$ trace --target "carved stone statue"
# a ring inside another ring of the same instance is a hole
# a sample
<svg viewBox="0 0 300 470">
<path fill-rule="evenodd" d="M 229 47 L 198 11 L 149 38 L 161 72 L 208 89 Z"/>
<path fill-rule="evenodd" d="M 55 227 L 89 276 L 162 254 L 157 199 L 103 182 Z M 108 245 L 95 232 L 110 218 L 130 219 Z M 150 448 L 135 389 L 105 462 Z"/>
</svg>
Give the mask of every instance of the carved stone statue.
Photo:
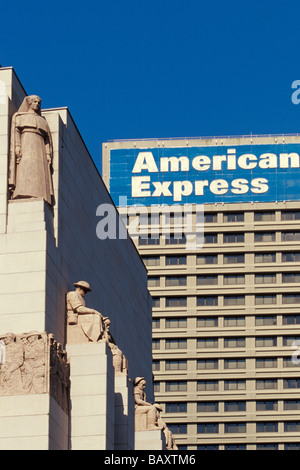
<svg viewBox="0 0 300 470">
<path fill-rule="evenodd" d="M 29 198 L 42 198 L 50 204 L 53 203 L 52 167 L 53 149 L 51 134 L 48 124 L 45 118 L 41 116 L 41 100 L 37 95 L 26 96 L 19 110 L 12 116 L 11 131 L 10 160 L 9 167 L 9 188 L 12 195 L 12 199 Z"/>
<path fill-rule="evenodd" d="M 166 445 L 167 450 L 178 450 L 178 446 L 176 444 L 175 439 L 173 434 L 167 426 L 165 422 L 160 418 L 158 420 L 158 424 L 159 428 L 163 431 L 164 435 L 165 435 Z"/>
<path fill-rule="evenodd" d="M 126 374 L 128 367 L 127 360 L 126 358 L 116 344 L 114 339 L 110 332 L 110 326 L 111 322 L 108 317 L 104 317 L 103 320 L 104 326 L 104 330 L 101 339 L 106 341 L 111 350 L 113 358 L 113 363 L 115 370 L 115 374 Z"/>
<path fill-rule="evenodd" d="M 101 313 L 96 310 L 86 307 L 84 297 L 86 293 L 91 291 L 90 285 L 85 281 L 80 281 L 73 284 L 75 286 L 75 290 L 68 293 L 66 298 L 67 304 L 67 342 L 73 343 L 96 342 L 100 340 L 104 330 L 103 317 Z"/>
<path fill-rule="evenodd" d="M 24 390 L 28 393 L 45 393 L 45 386 L 46 388 L 45 377 L 46 372 L 45 369 L 46 362 L 45 357 L 45 342 L 43 341 L 40 333 L 33 331 L 24 335 L 23 334 L 24 346 L 24 363 L 22 369 L 22 378 Z"/>
<path fill-rule="evenodd" d="M 135 411 L 135 431 L 150 430 L 156 430 L 160 429 L 158 422 L 160 414 L 162 407 L 157 403 L 152 404 L 146 401 L 146 395 L 144 389 L 146 385 L 146 381 L 144 377 L 138 377 L 134 379 L 134 389 Z"/>
</svg>

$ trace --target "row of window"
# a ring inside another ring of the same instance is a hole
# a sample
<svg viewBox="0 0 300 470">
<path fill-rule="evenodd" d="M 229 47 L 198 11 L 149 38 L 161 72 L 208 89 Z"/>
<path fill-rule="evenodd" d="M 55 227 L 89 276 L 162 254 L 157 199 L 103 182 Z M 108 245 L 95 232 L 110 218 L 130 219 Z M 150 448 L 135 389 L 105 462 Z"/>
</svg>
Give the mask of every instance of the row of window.
<svg viewBox="0 0 300 470">
<path fill-rule="evenodd" d="M 220 367 L 220 360 L 216 359 L 199 359 L 196 364 L 197 370 L 218 370 Z M 269 358 L 260 358 L 255 358 L 255 367 L 260 369 L 265 368 L 278 368 L 278 361 L 280 358 L 273 357 Z M 247 359 L 245 358 L 232 358 L 228 359 L 224 359 L 224 369 L 246 369 Z M 187 360 L 165 360 L 165 370 L 168 371 L 183 370 L 187 370 Z M 283 357 L 282 360 L 282 367 L 299 367 L 300 362 L 297 356 L 292 356 L 290 357 Z M 160 369 L 161 361 L 157 360 L 153 360 L 152 365 L 153 371 L 159 371 Z"/>
<path fill-rule="evenodd" d="M 204 295 L 196 297 L 196 304 L 198 307 L 209 306 L 220 306 L 221 302 L 220 301 L 221 297 L 216 295 Z M 223 306 L 241 306 L 245 305 L 246 299 L 246 295 L 223 295 Z M 254 295 L 255 305 L 269 305 L 278 303 L 278 296 L 275 294 L 258 294 Z M 180 307 L 187 307 L 187 296 L 173 296 L 171 297 L 165 297 L 165 307 L 173 308 Z M 300 304 L 300 294 L 294 293 L 290 293 L 288 294 L 281 294 L 282 304 Z M 161 308 L 161 297 L 152 297 L 152 306 L 155 308 Z"/>
<path fill-rule="evenodd" d="M 209 254 L 197 255 L 196 260 L 196 265 L 210 265 L 219 264 L 219 257 L 223 256 L 223 264 L 240 264 L 245 263 L 245 253 L 230 254 L 230 253 L 221 255 L 215 254 Z M 165 257 L 165 266 L 182 266 L 187 264 L 187 255 L 171 255 Z M 254 263 L 276 263 L 276 252 L 271 252 L 269 253 L 263 252 L 254 254 Z M 281 253 L 281 262 L 300 262 L 300 252 L 296 252 L 285 252 Z M 160 266 L 160 255 L 154 256 L 141 256 L 146 266 Z"/>
<path fill-rule="evenodd" d="M 216 401 L 205 401 L 197 402 L 197 413 L 218 413 L 221 407 L 224 412 L 247 412 L 247 405 L 251 404 L 242 399 L 238 401 L 226 401 L 222 402 Z M 255 402 L 255 407 L 257 412 L 272 411 L 278 411 L 279 407 L 279 403 L 278 400 L 260 400 Z M 170 403 L 165 403 L 165 414 L 183 413 L 187 413 L 188 409 L 188 402 L 172 402 Z M 300 411 L 300 400 L 283 400 L 282 407 L 283 411 Z M 193 403 L 189 403 L 189 405 L 193 405 Z"/>
<path fill-rule="evenodd" d="M 181 207 L 177 207 L 176 212 L 165 213 L 161 219 L 161 214 L 155 213 L 129 216 L 128 223 L 133 222 L 133 220 L 141 225 L 159 225 L 160 223 L 167 224 L 182 223 L 183 213 Z M 201 213 L 196 214 L 196 222 L 200 224 L 205 223 L 226 223 L 245 222 L 245 212 L 235 212 L 215 213 L 217 212 L 210 213 L 208 212 L 203 214 Z M 253 221 L 256 222 L 276 222 L 276 211 L 262 211 L 260 212 L 254 212 Z M 300 221 L 300 210 L 288 210 L 286 211 L 281 211 L 280 221 Z M 251 220 L 247 221 L 251 223 Z"/>
<path fill-rule="evenodd" d="M 221 243 L 226 244 L 245 243 L 245 234 L 241 232 L 239 233 L 224 233 L 223 236 L 219 233 L 209 233 L 196 235 L 197 241 L 198 243 L 211 244 L 216 244 Z M 138 242 L 140 246 L 147 245 L 159 245 L 163 239 L 166 245 L 178 245 L 185 244 L 187 241 L 186 235 L 179 234 L 162 234 L 140 235 Z M 279 242 L 279 237 L 276 241 L 276 231 L 269 232 L 254 232 L 253 237 L 253 241 L 256 243 L 264 243 Z M 287 231 L 285 232 L 278 232 L 281 242 L 289 242 L 300 241 L 300 231 Z"/>
<path fill-rule="evenodd" d="M 224 381 L 214 380 L 201 380 L 197 381 L 197 391 L 219 391 L 220 382 L 223 382 L 224 391 L 243 390 L 246 390 L 247 381 L 244 379 L 229 379 Z M 294 378 L 289 378 L 287 379 L 259 379 L 255 380 L 256 390 L 275 390 L 280 388 L 287 389 L 300 389 L 300 379 Z M 188 382 L 183 380 L 181 381 L 165 381 L 165 392 L 180 392 L 187 391 L 188 387 Z M 154 382 L 155 393 L 160 391 L 160 382 Z M 282 387 L 279 386 L 282 381 Z"/>
<path fill-rule="evenodd" d="M 226 327 L 246 327 L 246 317 L 241 315 L 238 316 L 227 316 L 223 317 L 211 316 L 201 316 L 196 319 L 196 324 L 197 328 L 215 328 L 219 326 Z M 277 315 L 255 315 L 255 326 L 273 326 L 277 325 Z M 181 317 L 177 317 L 173 318 L 165 318 L 165 328 L 169 329 L 176 328 L 187 328 L 187 318 Z M 282 315 L 282 326 L 296 325 L 300 325 L 300 315 L 292 315 Z M 157 329 L 161 328 L 161 318 L 154 318 L 152 321 L 152 328 Z"/>
<path fill-rule="evenodd" d="M 251 423 L 239 422 L 231 422 L 229 423 L 224 423 L 223 427 L 224 429 L 224 433 L 247 433 L 247 425 Z M 269 433 L 278 432 L 278 428 L 280 423 L 272 421 L 265 422 L 256 422 L 256 433 Z M 198 423 L 197 426 L 197 434 L 219 434 L 220 423 Z M 173 434 L 187 434 L 188 424 L 182 423 L 177 424 L 173 423 L 168 425 L 168 427 Z M 288 421 L 283 423 L 283 432 L 300 432 L 300 421 Z"/>
<path fill-rule="evenodd" d="M 300 273 L 295 272 L 293 273 L 268 273 L 264 274 L 262 273 L 254 274 L 254 280 L 255 284 L 262 284 L 277 283 L 277 276 L 280 276 L 279 282 L 286 283 L 293 283 L 300 282 Z M 192 276 L 179 275 L 165 276 L 165 287 L 172 287 L 187 286 L 187 279 Z M 246 275 L 242 274 L 223 274 L 223 285 L 245 285 Z M 221 275 L 214 274 L 196 275 L 196 285 L 218 285 L 219 279 Z M 148 287 L 160 287 L 162 278 L 159 276 L 150 276 L 148 279 Z"/>
<path fill-rule="evenodd" d="M 223 348 L 246 348 L 246 340 L 251 338 L 237 337 L 231 337 L 227 338 L 223 338 Z M 209 338 L 197 338 L 196 345 L 197 348 L 217 348 L 221 347 L 221 338 L 207 337 Z M 255 347 L 276 347 L 278 339 L 276 336 L 266 336 L 262 337 L 255 337 Z M 187 349 L 187 339 L 179 338 L 170 338 L 165 340 L 165 349 Z M 288 336 L 286 337 L 282 337 L 282 347 L 292 347 L 300 345 L 300 336 Z M 161 339 L 153 339 L 153 349 L 159 349 Z"/>
</svg>

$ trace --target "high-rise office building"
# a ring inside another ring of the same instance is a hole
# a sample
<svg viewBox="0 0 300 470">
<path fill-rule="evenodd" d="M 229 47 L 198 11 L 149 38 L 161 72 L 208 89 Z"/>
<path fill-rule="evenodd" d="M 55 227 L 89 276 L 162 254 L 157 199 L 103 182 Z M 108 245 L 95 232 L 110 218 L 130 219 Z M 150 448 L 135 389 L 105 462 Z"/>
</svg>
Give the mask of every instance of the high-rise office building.
<svg viewBox="0 0 300 470">
<path fill-rule="evenodd" d="M 127 224 L 148 271 L 148 284 L 153 300 L 153 369 L 156 401 L 163 405 L 163 418 L 175 435 L 179 449 L 300 449 L 300 185 L 300 138 L 296 136 L 241 137 L 240 138 L 177 140 L 114 141 L 103 144 L 103 176 L 115 203 L 126 216 Z"/>
</svg>

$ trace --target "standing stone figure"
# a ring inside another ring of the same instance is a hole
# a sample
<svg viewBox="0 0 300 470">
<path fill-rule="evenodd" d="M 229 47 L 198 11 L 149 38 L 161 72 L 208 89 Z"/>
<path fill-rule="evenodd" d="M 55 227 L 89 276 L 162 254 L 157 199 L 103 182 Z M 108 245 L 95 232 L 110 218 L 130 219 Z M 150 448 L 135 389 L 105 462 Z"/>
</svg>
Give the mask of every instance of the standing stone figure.
<svg viewBox="0 0 300 470">
<path fill-rule="evenodd" d="M 9 188 L 12 195 L 12 199 L 29 198 L 43 198 L 47 203 L 52 204 L 52 198 L 54 194 L 52 182 L 52 164 L 53 150 L 51 134 L 48 124 L 45 118 L 41 116 L 41 100 L 37 95 L 26 96 L 19 110 L 12 116 L 9 174 Z"/>
<path fill-rule="evenodd" d="M 68 293 L 66 298 L 67 304 L 67 320 L 68 324 L 67 337 L 68 335 L 67 341 L 72 343 L 93 342 L 99 341 L 104 330 L 103 317 L 101 313 L 96 310 L 86 307 L 85 304 L 84 297 L 86 293 L 91 291 L 90 285 L 85 281 L 80 281 L 73 284 L 76 289 Z"/>
<path fill-rule="evenodd" d="M 117 374 L 123 374 L 127 373 L 128 366 L 126 357 L 124 356 L 122 352 L 116 344 L 114 339 L 110 332 L 110 326 L 111 322 L 108 316 L 103 318 L 104 327 L 104 331 L 101 338 L 103 340 L 107 343 L 111 351 L 113 358 L 113 365 Z"/>
<path fill-rule="evenodd" d="M 22 376 L 23 386 L 26 393 L 45 393 L 46 389 L 46 368 L 45 351 L 46 345 L 45 340 L 41 334 L 35 331 L 33 331 L 23 335 L 22 341 L 24 345 L 24 363 L 22 369 Z"/>
<path fill-rule="evenodd" d="M 134 389 L 135 411 L 135 431 L 146 430 L 156 430 L 160 429 L 158 423 L 159 417 L 162 410 L 161 406 L 157 403 L 152 404 L 146 401 L 146 395 L 144 389 L 146 385 L 146 381 L 144 377 L 138 377 L 134 379 Z M 146 420 L 142 418 L 146 416 Z"/>
<path fill-rule="evenodd" d="M 0 366 L 0 395 L 11 395 L 20 393 L 23 389 L 22 385 L 21 374 L 21 367 L 23 363 L 23 347 L 16 343 L 16 336 L 12 333 L 8 333 L 0 336 L 0 340 L 4 341 L 5 347 L 5 361 Z"/>
</svg>

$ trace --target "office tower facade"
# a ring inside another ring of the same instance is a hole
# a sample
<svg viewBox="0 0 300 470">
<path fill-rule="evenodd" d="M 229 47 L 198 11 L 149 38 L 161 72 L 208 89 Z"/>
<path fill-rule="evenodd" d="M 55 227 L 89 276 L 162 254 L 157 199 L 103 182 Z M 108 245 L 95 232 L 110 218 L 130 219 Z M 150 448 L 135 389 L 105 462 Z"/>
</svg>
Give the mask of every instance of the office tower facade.
<svg viewBox="0 0 300 470">
<path fill-rule="evenodd" d="M 300 348 L 300 199 L 297 189 L 299 177 L 299 138 L 295 136 L 251 137 L 247 138 L 207 139 L 188 140 L 107 142 L 103 147 L 103 176 L 115 202 L 126 217 L 127 224 L 148 271 L 148 286 L 153 299 L 153 370 L 156 401 L 163 405 L 163 418 L 175 435 L 179 448 L 224 450 L 239 449 L 300 449 L 300 362 L 298 357 Z"/>
</svg>

